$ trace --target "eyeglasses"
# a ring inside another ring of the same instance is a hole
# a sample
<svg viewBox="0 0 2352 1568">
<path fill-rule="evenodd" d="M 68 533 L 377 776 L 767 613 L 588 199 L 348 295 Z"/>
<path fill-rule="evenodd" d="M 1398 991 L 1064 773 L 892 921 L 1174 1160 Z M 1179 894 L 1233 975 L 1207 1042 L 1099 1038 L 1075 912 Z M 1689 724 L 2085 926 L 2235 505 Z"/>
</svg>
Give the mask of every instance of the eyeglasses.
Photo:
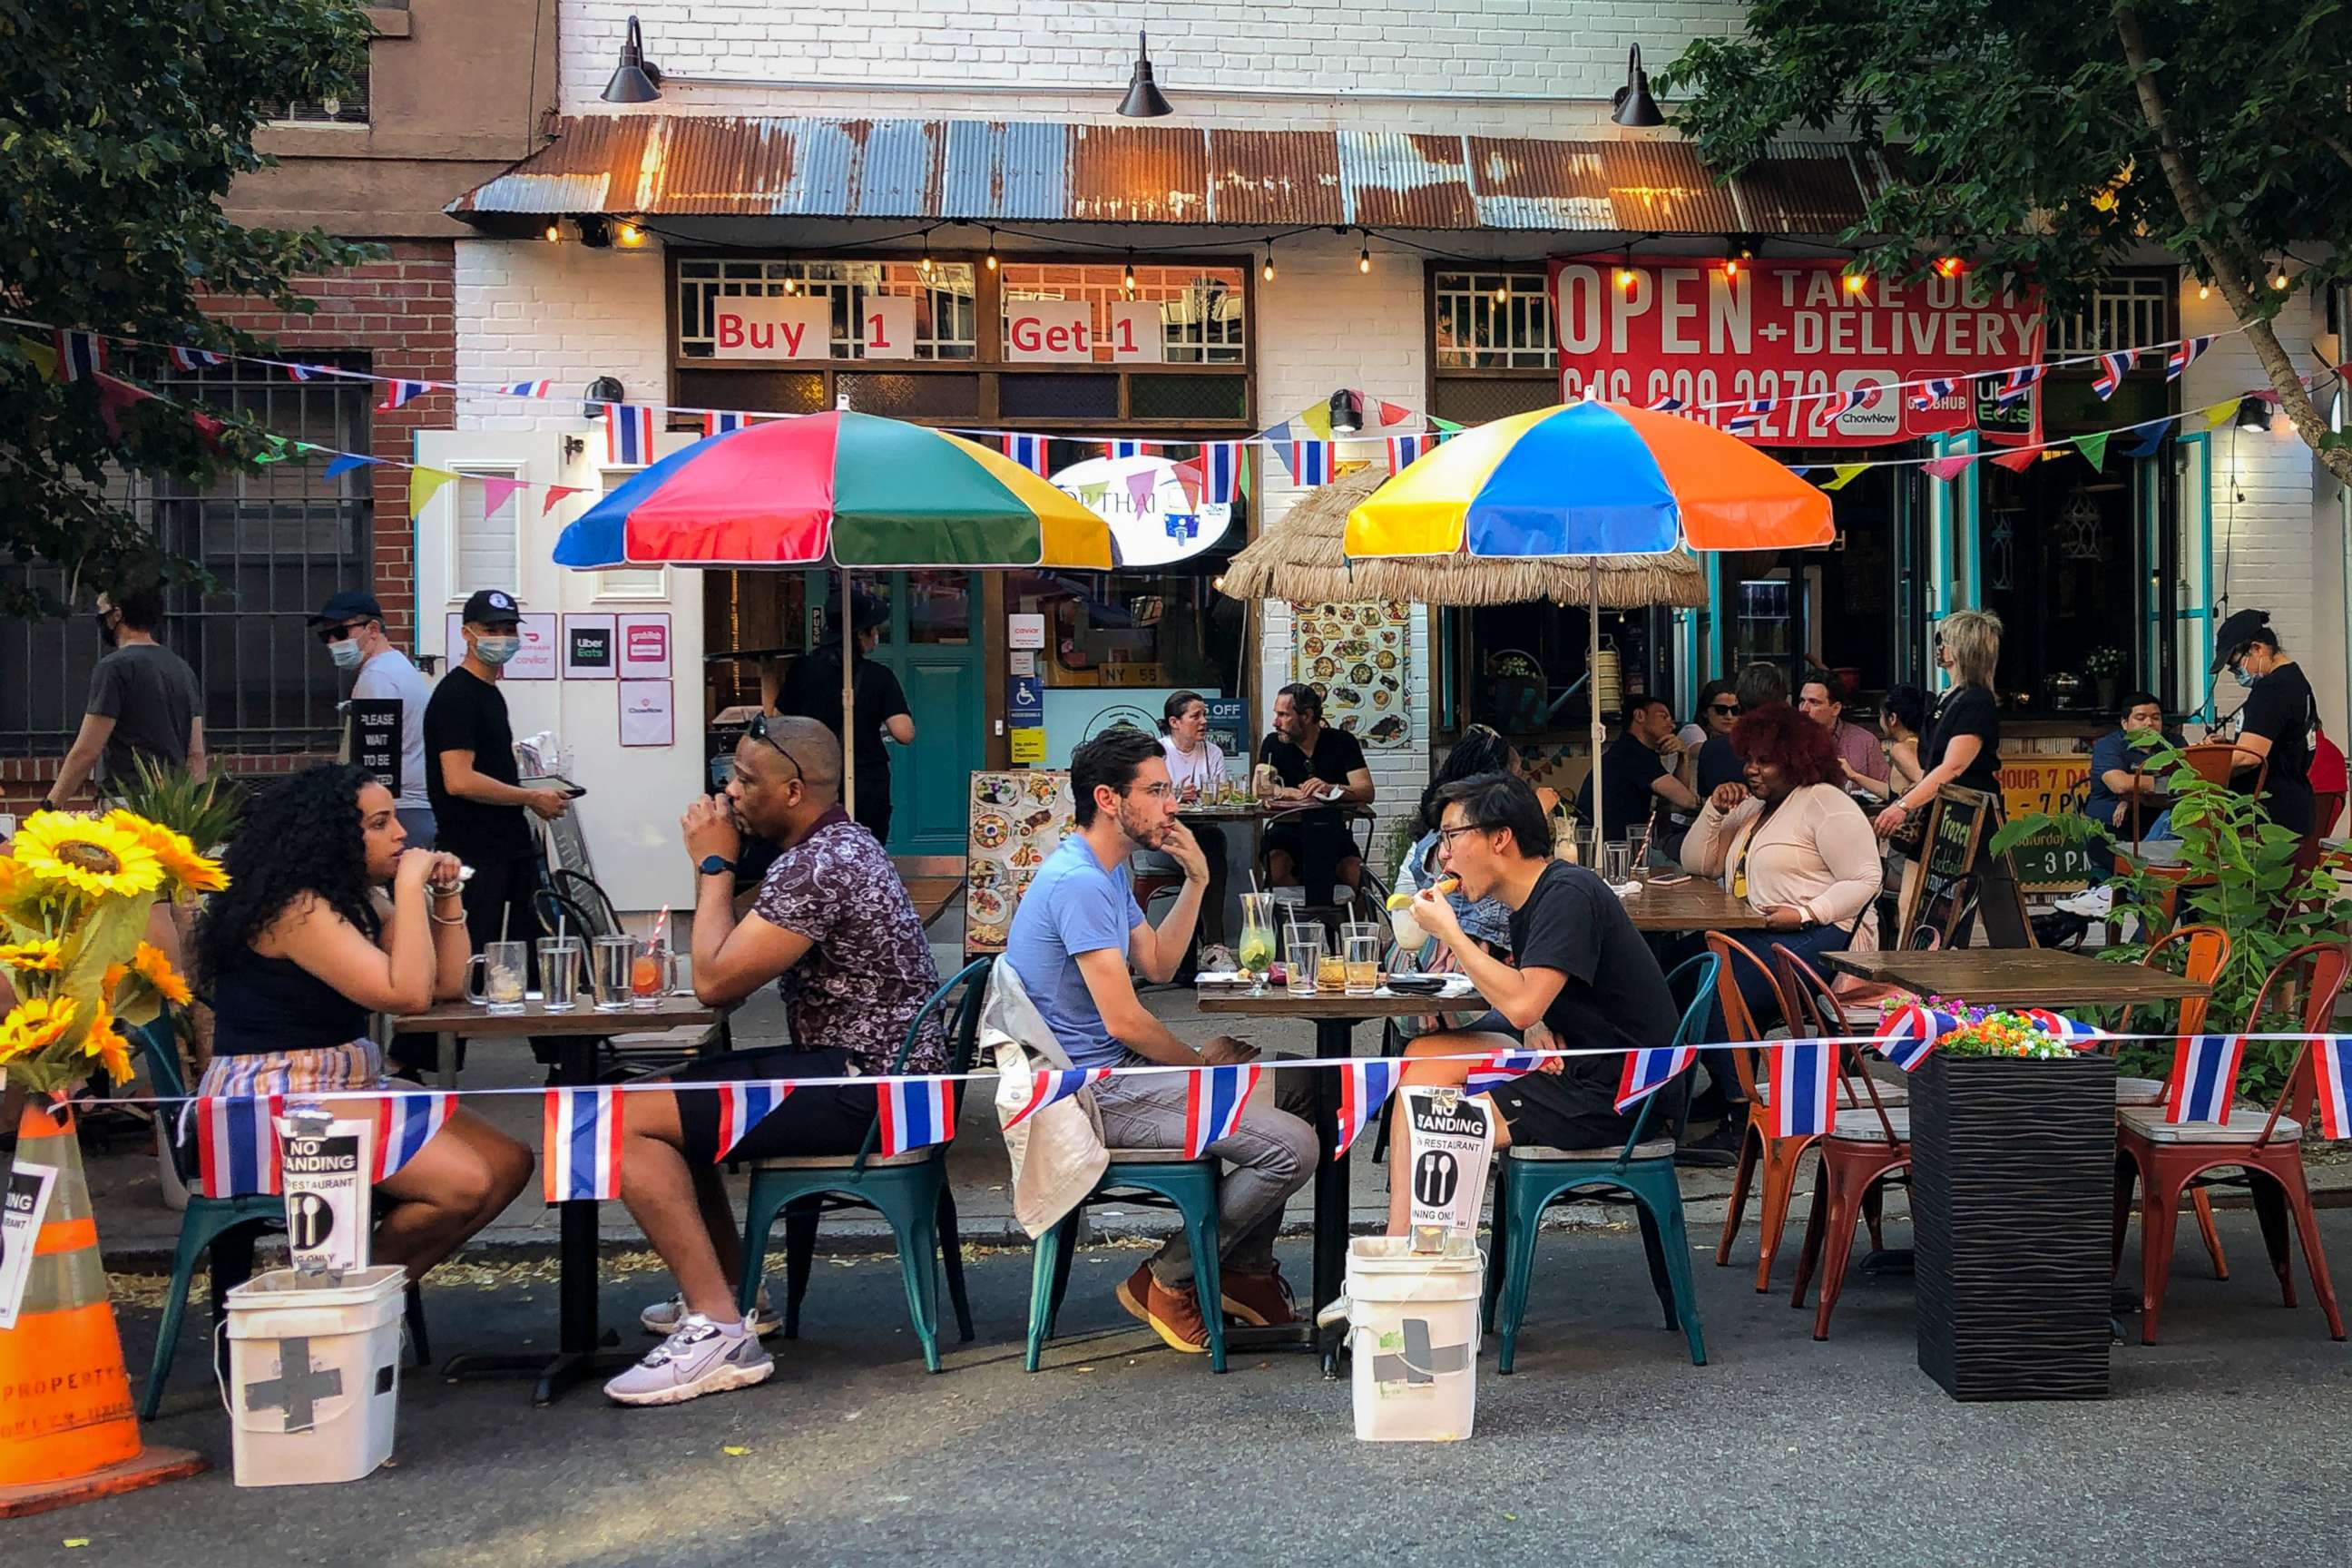
<svg viewBox="0 0 2352 1568">
<path fill-rule="evenodd" d="M 337 626 L 320 627 L 317 634 L 319 640 L 323 644 L 331 646 L 348 639 L 355 631 L 368 623 L 364 619 Z"/>
<path fill-rule="evenodd" d="M 1170 782 L 1164 781 L 1142 786 L 1130 786 L 1129 793 L 1140 792 L 1153 798 L 1163 800 L 1174 798 L 1179 793 L 1177 786 Z"/>
<path fill-rule="evenodd" d="M 751 738 L 767 743 L 794 767 L 796 776 L 805 781 L 807 775 L 804 768 L 772 733 L 766 714 L 759 714 L 752 718 L 746 732 Z"/>
<path fill-rule="evenodd" d="M 1437 835 L 1444 847 L 1450 851 L 1456 837 L 1465 834 L 1489 832 L 1499 830 L 1492 825 L 1479 824 L 1466 824 L 1451 827 L 1440 827 Z"/>
<path fill-rule="evenodd" d="M 1728 704 L 1716 703 L 1709 706 L 1709 712 L 1729 716 L 1740 716 L 1744 710 L 1738 704 Z"/>
</svg>

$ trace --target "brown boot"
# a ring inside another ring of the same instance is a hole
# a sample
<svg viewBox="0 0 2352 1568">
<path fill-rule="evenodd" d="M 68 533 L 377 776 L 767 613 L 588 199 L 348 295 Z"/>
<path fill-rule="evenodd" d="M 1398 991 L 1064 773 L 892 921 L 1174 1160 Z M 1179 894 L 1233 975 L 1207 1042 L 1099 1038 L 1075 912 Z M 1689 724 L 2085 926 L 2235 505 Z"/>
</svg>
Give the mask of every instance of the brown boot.
<svg viewBox="0 0 2352 1568">
<path fill-rule="evenodd" d="M 1281 1327 L 1300 1321 L 1292 1293 L 1277 1265 L 1267 1274 L 1224 1272 L 1221 1279 L 1221 1304 L 1223 1310 L 1242 1323 L 1255 1327 Z"/>
<path fill-rule="evenodd" d="M 1203 1353 L 1207 1351 L 1208 1332 L 1195 1292 L 1172 1290 L 1157 1281 L 1146 1263 L 1117 1288 L 1117 1300 L 1129 1313 L 1150 1326 L 1171 1349 L 1186 1353 Z"/>
</svg>

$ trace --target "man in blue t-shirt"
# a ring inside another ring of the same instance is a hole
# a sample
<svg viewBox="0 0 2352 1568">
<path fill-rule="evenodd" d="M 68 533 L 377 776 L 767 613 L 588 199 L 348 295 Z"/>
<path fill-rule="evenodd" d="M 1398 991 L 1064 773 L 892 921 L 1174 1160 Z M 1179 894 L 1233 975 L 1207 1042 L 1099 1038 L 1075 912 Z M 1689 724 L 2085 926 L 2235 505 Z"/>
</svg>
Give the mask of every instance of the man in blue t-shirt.
<svg viewBox="0 0 2352 1568">
<path fill-rule="evenodd" d="M 2173 837 L 2168 814 L 2161 805 L 2162 774 L 2135 773 L 2160 746 L 2178 743 L 2162 732 L 2162 710 L 2158 698 L 2147 692 L 2133 692 L 2126 698 L 2118 729 L 2094 742 L 2089 767 L 2089 789 L 2084 806 L 2086 815 L 2120 836 L 2129 836 L 2132 827 L 2131 805 L 2135 792 L 2142 796 L 2138 837 L 2142 841 Z"/>
<path fill-rule="evenodd" d="M 1074 1064 L 1080 1067 L 1237 1065 L 1256 1058 L 1254 1047 L 1220 1036 L 1195 1050 L 1153 1016 L 1137 998 L 1129 964 L 1156 983 L 1173 976 L 1190 940 L 1207 882 L 1206 857 L 1176 814 L 1177 796 L 1155 737 L 1118 727 L 1076 748 L 1070 768 L 1077 832 L 1064 839 L 1021 897 L 1003 955 Z M 1309 1122 L 1255 1094 L 1231 1135 L 1206 1147 L 1225 1167 L 1220 1191 L 1221 1310 L 1256 1327 L 1298 1321 L 1271 1252 L 1286 1201 L 1313 1173 L 1318 1143 Z M 1181 1150 L 1184 1146 L 1189 1074 L 1114 1075 L 1092 1089 L 1108 1147 Z M 1178 1352 L 1205 1352 L 1208 1335 L 1186 1240 L 1181 1230 L 1118 1289 L 1119 1303 Z M 1145 848 L 1166 853 L 1184 870 L 1184 889 L 1156 929 L 1134 899 L 1128 859 Z M 1276 1099 L 1300 1103 L 1312 1100 L 1299 1074 L 1275 1074 Z"/>
</svg>

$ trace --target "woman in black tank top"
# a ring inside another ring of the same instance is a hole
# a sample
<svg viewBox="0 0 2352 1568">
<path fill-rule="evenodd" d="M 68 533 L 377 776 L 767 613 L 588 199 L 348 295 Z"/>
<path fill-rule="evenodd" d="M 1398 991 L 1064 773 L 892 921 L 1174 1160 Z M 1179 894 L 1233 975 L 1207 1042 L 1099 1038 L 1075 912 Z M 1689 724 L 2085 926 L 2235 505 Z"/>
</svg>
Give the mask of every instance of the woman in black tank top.
<svg viewBox="0 0 2352 1568">
<path fill-rule="evenodd" d="M 197 1092 L 224 1097 L 283 1095 L 317 1099 L 346 1119 L 373 1119 L 383 1101 L 362 1097 L 393 1087 L 367 1030 L 372 1012 L 413 1013 L 461 993 L 470 950 L 458 892 L 460 866 L 453 856 L 407 848 L 392 795 L 362 768 L 330 764 L 295 774 L 264 792 L 250 804 L 223 860 L 230 886 L 210 900 L 194 931 L 195 968 L 215 1012 L 214 1054 Z M 503 1209 L 528 1182 L 533 1163 L 528 1148 L 460 1110 L 379 1184 L 373 1258 L 420 1277 Z"/>
</svg>

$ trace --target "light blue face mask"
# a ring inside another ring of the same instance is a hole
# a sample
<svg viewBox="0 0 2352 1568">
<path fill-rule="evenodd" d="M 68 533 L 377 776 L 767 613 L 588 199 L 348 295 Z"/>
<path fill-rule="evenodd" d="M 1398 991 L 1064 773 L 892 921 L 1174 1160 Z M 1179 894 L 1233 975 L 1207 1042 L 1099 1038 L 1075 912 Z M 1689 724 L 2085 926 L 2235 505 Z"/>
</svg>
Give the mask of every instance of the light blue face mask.
<svg viewBox="0 0 2352 1568">
<path fill-rule="evenodd" d="M 2242 688 L 2251 689 L 2257 684 L 2258 677 L 2242 665 L 2231 668 L 2231 673 L 2239 685 Z"/>
<path fill-rule="evenodd" d="M 363 661 L 362 653 L 354 637 L 347 637 L 341 640 L 328 645 L 331 659 L 336 668 L 346 670 L 358 668 Z"/>
<path fill-rule="evenodd" d="M 478 636 L 475 644 L 475 655 L 482 663 L 496 668 L 509 662 L 519 652 L 520 642 L 519 635 Z"/>
</svg>

